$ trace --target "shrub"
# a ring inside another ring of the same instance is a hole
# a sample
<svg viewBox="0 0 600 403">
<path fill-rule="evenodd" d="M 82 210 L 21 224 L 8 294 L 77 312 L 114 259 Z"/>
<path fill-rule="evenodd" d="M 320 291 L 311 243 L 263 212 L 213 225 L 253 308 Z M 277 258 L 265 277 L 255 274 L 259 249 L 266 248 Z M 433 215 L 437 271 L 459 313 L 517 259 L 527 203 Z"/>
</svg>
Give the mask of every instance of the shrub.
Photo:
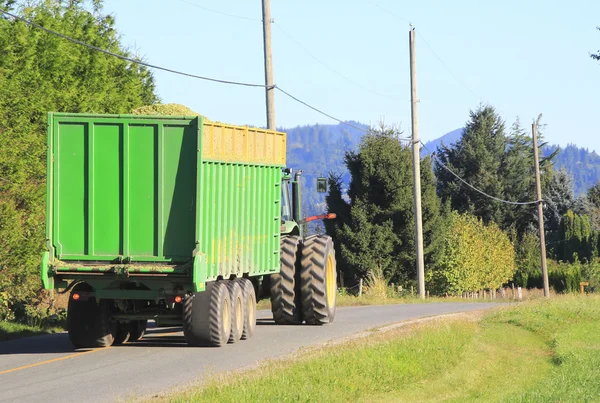
<svg viewBox="0 0 600 403">
<path fill-rule="evenodd" d="M 513 277 L 516 269 L 515 260 L 515 250 L 507 235 L 494 223 L 487 226 L 479 219 L 468 214 L 459 214 L 454 211 L 451 215 L 450 225 L 444 241 L 444 252 L 438 264 L 433 273 L 433 287 L 437 293 L 458 295 L 457 294 L 485 289 L 497 289 Z"/>
</svg>

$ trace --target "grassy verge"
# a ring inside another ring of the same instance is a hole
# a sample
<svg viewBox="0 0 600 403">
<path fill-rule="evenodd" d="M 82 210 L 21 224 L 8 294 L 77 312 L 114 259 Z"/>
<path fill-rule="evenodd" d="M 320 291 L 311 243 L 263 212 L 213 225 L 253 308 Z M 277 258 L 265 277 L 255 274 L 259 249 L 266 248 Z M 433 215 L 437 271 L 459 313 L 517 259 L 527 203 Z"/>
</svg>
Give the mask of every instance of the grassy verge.
<svg viewBox="0 0 600 403">
<path fill-rule="evenodd" d="M 23 324 L 11 322 L 0 322 L 0 341 L 3 341 L 20 338 L 45 334 L 50 334 L 60 332 L 65 329 L 58 327 L 45 327 L 31 326 Z"/>
<path fill-rule="evenodd" d="M 167 396 L 166 401 L 211 401 L 230 402 L 263 401 L 283 402 L 312 401 L 342 402 L 349 401 L 389 402 L 416 401 L 521 401 L 525 402 L 552 401 L 600 401 L 600 298 L 567 296 L 547 300 L 537 300 L 495 310 L 487 314 L 469 314 L 426 322 L 386 332 L 375 332 L 369 337 L 311 351 L 293 360 L 271 362 L 257 369 L 241 374 L 227 374 L 213 379 L 206 385 L 180 394 Z"/>
</svg>

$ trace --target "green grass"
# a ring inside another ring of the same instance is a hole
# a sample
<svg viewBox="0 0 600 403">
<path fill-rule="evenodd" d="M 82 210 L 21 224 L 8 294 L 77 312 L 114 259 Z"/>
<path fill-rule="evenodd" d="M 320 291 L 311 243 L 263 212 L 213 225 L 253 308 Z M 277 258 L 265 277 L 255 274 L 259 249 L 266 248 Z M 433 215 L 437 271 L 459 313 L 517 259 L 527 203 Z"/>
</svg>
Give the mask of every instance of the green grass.
<svg viewBox="0 0 600 403">
<path fill-rule="evenodd" d="M 546 300 L 538 300 L 500 308 L 486 314 L 467 314 L 452 318 L 438 319 L 386 332 L 375 332 L 369 337 L 337 345 L 308 351 L 292 360 L 271 362 L 248 372 L 221 375 L 212 379 L 206 384 L 176 395 L 167 396 L 166 401 L 273 402 L 299 402 L 318 401 L 335 402 L 358 401 L 378 402 L 427 401 L 571 402 L 600 401 L 600 298 L 565 296 Z"/>
<path fill-rule="evenodd" d="M 45 334 L 50 334 L 60 332 L 65 330 L 59 327 L 48 327 L 29 326 L 29 325 L 11 322 L 0 322 L 0 341 L 4 341 L 8 340 L 21 338 Z"/>
</svg>

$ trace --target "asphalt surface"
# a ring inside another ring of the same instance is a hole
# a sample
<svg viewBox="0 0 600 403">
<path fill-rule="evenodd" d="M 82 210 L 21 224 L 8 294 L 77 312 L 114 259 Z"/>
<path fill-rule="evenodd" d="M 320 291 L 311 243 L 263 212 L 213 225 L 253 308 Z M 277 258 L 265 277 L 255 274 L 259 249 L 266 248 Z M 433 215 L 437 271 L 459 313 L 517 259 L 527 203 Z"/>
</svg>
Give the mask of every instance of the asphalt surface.
<svg viewBox="0 0 600 403">
<path fill-rule="evenodd" d="M 142 397 L 149 397 L 176 387 L 186 386 L 193 382 L 199 382 L 208 375 L 251 366 L 265 359 L 287 356 L 305 347 L 318 345 L 372 328 L 417 318 L 488 308 L 498 305 L 490 303 L 432 303 L 428 304 L 415 304 L 338 308 L 334 324 L 324 326 L 275 326 L 270 311 L 259 311 L 257 329 L 253 338 L 220 348 L 187 347 L 180 328 L 154 328 L 140 341 L 110 348 L 87 350 L 75 350 L 64 333 L 0 342 L 0 402 L 56 402 L 61 401 L 88 402 L 124 401 Z"/>
</svg>

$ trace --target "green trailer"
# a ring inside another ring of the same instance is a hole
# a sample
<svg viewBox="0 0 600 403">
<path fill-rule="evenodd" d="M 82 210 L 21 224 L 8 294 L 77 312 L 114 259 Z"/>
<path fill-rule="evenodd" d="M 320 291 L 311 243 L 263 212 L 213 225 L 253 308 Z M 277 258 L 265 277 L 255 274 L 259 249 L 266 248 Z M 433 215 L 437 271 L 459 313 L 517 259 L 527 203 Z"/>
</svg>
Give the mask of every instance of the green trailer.
<svg viewBox="0 0 600 403">
<path fill-rule="evenodd" d="M 256 323 L 256 288 L 251 280 L 269 277 L 273 318 L 277 324 L 324 324 L 332 321 L 335 314 L 336 275 L 332 238 L 324 236 L 304 236 L 301 224 L 308 220 L 301 217 L 299 171 L 294 175 L 286 166 L 286 137 L 284 133 L 212 122 L 199 116 L 147 116 L 50 113 L 48 128 L 47 209 L 47 250 L 42 256 L 41 277 L 44 288 L 70 292 L 67 321 L 70 340 L 76 347 L 96 347 L 137 340 L 143 336 L 149 319 L 160 325 L 182 325 L 187 344 L 220 346 L 253 336 Z"/>
</svg>

